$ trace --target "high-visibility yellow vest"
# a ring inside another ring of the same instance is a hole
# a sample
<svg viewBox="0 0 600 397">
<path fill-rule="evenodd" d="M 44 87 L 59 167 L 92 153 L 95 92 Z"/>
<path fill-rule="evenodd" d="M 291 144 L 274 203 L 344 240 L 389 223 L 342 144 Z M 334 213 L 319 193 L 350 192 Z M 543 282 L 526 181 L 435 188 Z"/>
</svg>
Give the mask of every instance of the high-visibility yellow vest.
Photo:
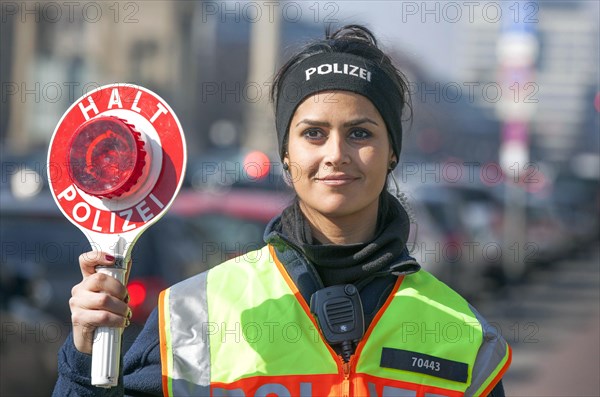
<svg viewBox="0 0 600 397">
<path fill-rule="evenodd" d="M 507 344 L 463 298 L 425 271 L 398 278 L 393 290 L 369 327 L 349 363 L 345 363 L 324 340 L 307 305 L 270 245 L 262 249 L 248 253 L 173 286 L 161 294 L 159 304 L 159 318 L 163 387 L 164 396 L 265 397 L 357 396 L 384 397 L 407 396 L 423 397 L 487 395 L 501 378 L 510 363 L 511 351 Z"/>
</svg>

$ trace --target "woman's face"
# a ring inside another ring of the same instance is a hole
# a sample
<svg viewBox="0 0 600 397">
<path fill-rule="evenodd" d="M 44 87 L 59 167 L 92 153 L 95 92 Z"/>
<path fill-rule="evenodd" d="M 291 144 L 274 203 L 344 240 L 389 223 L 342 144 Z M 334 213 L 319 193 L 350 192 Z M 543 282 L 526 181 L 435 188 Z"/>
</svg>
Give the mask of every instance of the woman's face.
<svg viewBox="0 0 600 397">
<path fill-rule="evenodd" d="M 303 210 L 317 213 L 330 218 L 369 214 L 376 217 L 379 196 L 384 187 L 390 162 L 395 159 L 384 121 L 372 103 L 365 96 L 345 91 L 327 91 L 310 96 L 299 105 L 290 123 L 287 152 L 284 160 L 290 164 L 290 174 L 293 186 L 300 200 Z"/>
</svg>

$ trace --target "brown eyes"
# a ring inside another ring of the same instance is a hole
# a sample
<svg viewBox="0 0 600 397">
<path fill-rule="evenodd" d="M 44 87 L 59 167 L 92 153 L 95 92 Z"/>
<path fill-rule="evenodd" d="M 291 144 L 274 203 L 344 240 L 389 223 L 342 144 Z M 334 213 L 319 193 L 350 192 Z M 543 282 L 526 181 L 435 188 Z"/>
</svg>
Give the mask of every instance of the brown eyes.
<svg viewBox="0 0 600 397">
<path fill-rule="evenodd" d="M 317 140 L 323 138 L 325 136 L 323 132 L 319 129 L 314 128 L 310 128 L 303 131 L 303 136 L 306 138 L 310 140 Z"/>
<path fill-rule="evenodd" d="M 363 140 L 361 139 L 366 139 L 372 136 L 372 133 L 365 129 L 358 128 L 351 130 L 350 135 L 353 138 Z"/>
<path fill-rule="evenodd" d="M 373 134 L 369 131 L 365 129 L 361 128 L 354 128 L 349 130 L 347 134 L 348 138 L 352 140 L 364 140 L 370 138 Z M 317 141 L 326 138 L 326 134 L 323 130 L 316 128 L 310 128 L 302 131 L 302 136 L 307 139 L 313 141 Z"/>
</svg>

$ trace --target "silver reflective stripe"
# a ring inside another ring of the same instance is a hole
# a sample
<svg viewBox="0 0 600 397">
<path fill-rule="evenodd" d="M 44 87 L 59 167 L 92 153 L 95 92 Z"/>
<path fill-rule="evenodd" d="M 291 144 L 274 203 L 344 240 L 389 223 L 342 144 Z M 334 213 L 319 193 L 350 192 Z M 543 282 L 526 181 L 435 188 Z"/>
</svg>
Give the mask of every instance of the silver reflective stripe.
<svg viewBox="0 0 600 397">
<path fill-rule="evenodd" d="M 171 287 L 169 299 L 171 345 L 173 356 L 172 388 L 174 396 L 210 396 L 210 358 L 209 341 L 206 329 L 208 322 L 207 295 L 207 271 L 183 281 Z"/>
<path fill-rule="evenodd" d="M 471 384 L 465 392 L 465 396 L 473 396 L 478 389 L 484 384 L 501 363 L 504 359 L 507 352 L 507 345 L 504 339 L 498 334 L 497 330 L 486 321 L 476 309 L 469 305 L 469 307 L 480 323 L 482 327 L 483 335 L 482 344 L 479 350 L 473 367 Z"/>
<path fill-rule="evenodd" d="M 447 397 L 447 396 L 436 394 L 429 393 L 425 393 L 424 397 Z"/>
</svg>

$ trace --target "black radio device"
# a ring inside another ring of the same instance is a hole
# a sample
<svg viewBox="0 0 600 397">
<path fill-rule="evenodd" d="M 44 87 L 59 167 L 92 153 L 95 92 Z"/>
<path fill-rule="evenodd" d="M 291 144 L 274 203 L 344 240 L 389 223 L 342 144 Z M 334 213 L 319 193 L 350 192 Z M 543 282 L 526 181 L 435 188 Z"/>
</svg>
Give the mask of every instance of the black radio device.
<svg viewBox="0 0 600 397">
<path fill-rule="evenodd" d="M 326 341 L 332 346 L 341 345 L 342 356 L 347 363 L 354 350 L 355 346 L 363 336 L 365 331 L 364 317 L 361 299 L 357 288 L 351 284 L 344 285 L 337 285 L 324 288 L 317 291 L 311 296 L 310 303 L 310 310 L 316 317 L 319 326 Z"/>
</svg>

